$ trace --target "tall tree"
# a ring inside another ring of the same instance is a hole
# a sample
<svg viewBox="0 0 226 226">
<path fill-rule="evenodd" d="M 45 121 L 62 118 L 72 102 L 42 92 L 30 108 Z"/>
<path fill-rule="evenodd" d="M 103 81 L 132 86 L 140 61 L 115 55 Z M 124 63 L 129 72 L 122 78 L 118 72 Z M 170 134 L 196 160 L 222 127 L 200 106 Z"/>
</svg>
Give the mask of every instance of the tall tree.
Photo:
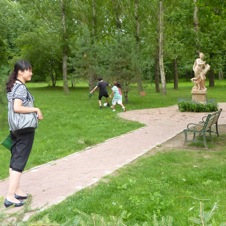
<svg viewBox="0 0 226 226">
<path fill-rule="evenodd" d="M 164 15 L 163 4 L 163 0 L 160 0 L 159 3 L 159 63 L 160 73 L 162 89 L 162 94 L 165 95 L 166 95 L 166 82 L 164 66 L 164 44 L 163 46 L 164 40 L 164 35 L 163 37 L 164 31 Z"/>
<path fill-rule="evenodd" d="M 194 34 L 192 14 L 193 5 L 189 2 L 184 1 L 182 2 L 174 1 L 170 1 L 170 4 L 165 2 L 164 9 L 164 35 L 167 39 L 164 44 L 164 55 L 167 74 L 166 77 L 167 80 L 173 79 L 174 83 L 174 89 L 178 89 L 179 83 L 179 76 L 188 71 L 192 71 L 192 65 L 188 61 L 193 61 L 194 51 L 194 47 L 190 48 L 193 38 L 189 38 L 190 34 Z M 186 67 L 181 65 L 185 64 Z"/>
<path fill-rule="evenodd" d="M 62 19 L 63 37 L 63 53 L 62 60 L 63 78 L 63 86 L 64 92 L 65 94 L 69 94 L 68 84 L 67 75 L 67 68 L 68 50 L 68 39 L 67 34 L 66 21 L 65 16 L 66 18 L 65 0 L 61 0 L 61 11 Z"/>
<path fill-rule="evenodd" d="M 159 66 L 159 51 L 156 51 L 155 62 L 155 88 L 156 92 L 158 92 L 159 94 L 160 90 L 160 80 L 159 82 L 160 78 L 160 74 L 159 71 L 160 73 Z"/>
<path fill-rule="evenodd" d="M 207 1 L 201 0 L 197 0 L 197 4 L 199 15 L 198 14 L 199 22 L 199 29 L 198 31 L 199 35 L 198 44 L 199 50 L 205 54 L 206 61 L 210 64 L 211 68 L 209 73 L 207 75 L 209 78 L 209 86 L 212 87 L 215 85 L 215 75 L 224 68 L 224 64 L 222 60 L 225 53 L 226 42 L 225 40 L 226 30 L 225 26 L 226 20 L 226 12 L 225 8 L 226 4 L 225 1 L 218 0 L 214 1 L 206 0 Z"/>
<path fill-rule="evenodd" d="M 194 21 L 194 29 L 196 33 L 197 34 L 198 34 L 199 26 L 198 11 L 198 9 L 197 0 L 194 0 L 194 17 L 193 15 Z"/>
<path fill-rule="evenodd" d="M 96 0 L 92 0 L 92 26 L 91 31 L 92 29 L 91 36 L 92 34 L 91 39 L 91 47 L 94 47 L 96 43 L 97 35 L 97 22 L 96 5 Z M 94 74 L 92 70 L 89 70 L 89 88 L 90 90 L 93 89 L 95 82 L 96 78 L 95 77 L 95 72 Z"/>
<path fill-rule="evenodd" d="M 135 32 L 136 48 L 136 54 L 139 60 L 137 62 L 139 63 L 140 61 L 140 38 L 140 28 L 139 11 L 139 0 L 134 0 L 134 10 L 135 26 Z M 142 79 L 141 71 L 140 68 L 139 64 L 136 67 L 137 78 L 138 88 L 138 89 L 140 93 L 143 92 Z"/>
<path fill-rule="evenodd" d="M 137 60 L 136 52 L 134 49 L 134 34 L 130 35 L 126 30 L 127 29 L 125 20 L 126 22 L 128 19 L 128 15 L 125 14 L 125 8 L 122 1 L 118 0 L 112 0 L 113 18 L 115 28 L 112 35 L 111 47 L 109 52 L 111 52 L 109 66 L 111 73 L 113 78 L 121 82 L 123 86 L 123 91 L 126 103 L 130 102 L 129 101 L 128 92 L 129 94 L 129 85 L 131 81 L 135 81 L 134 64 L 134 55 Z"/>
</svg>

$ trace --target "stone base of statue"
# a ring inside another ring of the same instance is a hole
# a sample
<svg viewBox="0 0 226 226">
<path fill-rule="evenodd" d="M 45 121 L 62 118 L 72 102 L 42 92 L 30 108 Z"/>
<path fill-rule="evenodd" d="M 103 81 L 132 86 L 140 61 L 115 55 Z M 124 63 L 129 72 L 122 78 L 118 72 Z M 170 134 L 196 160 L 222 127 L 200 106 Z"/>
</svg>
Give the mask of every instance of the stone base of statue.
<svg viewBox="0 0 226 226">
<path fill-rule="evenodd" d="M 207 91 L 205 90 L 193 90 L 191 91 L 192 97 L 192 101 L 193 101 L 204 104 L 206 103 L 206 95 Z"/>
</svg>

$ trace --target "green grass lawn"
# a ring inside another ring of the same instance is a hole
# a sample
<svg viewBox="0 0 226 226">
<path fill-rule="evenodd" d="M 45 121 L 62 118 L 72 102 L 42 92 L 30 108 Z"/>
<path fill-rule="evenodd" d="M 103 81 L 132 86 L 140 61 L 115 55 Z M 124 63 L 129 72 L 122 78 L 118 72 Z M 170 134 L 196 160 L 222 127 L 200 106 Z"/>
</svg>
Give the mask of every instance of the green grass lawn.
<svg viewBox="0 0 226 226">
<path fill-rule="evenodd" d="M 204 203 L 204 208 L 206 212 L 210 211 L 217 201 L 218 207 L 214 216 L 215 225 L 219 225 L 226 220 L 225 212 L 226 206 L 225 193 L 226 179 L 226 170 L 225 166 L 226 162 L 225 149 L 215 152 L 207 151 L 179 151 L 163 152 L 153 155 L 142 157 L 135 162 L 119 170 L 114 175 L 108 176 L 101 180 L 97 185 L 79 192 L 60 204 L 51 208 L 34 218 L 32 222 L 42 219 L 46 214 L 52 222 L 56 222 L 61 225 L 66 222 L 68 223 L 64 225 L 72 225 L 76 219 L 84 220 L 88 225 L 96 225 L 91 223 L 93 219 L 83 216 L 79 211 L 90 216 L 95 213 L 95 217 L 100 216 L 104 219 L 105 224 L 110 223 L 113 216 L 119 221 L 120 219 L 124 224 L 119 225 L 141 225 L 145 222 L 149 225 L 153 225 L 153 216 L 156 215 L 160 220 L 164 215 L 165 218 L 170 216 L 173 220 L 173 225 L 181 226 L 184 225 L 193 225 L 189 218 L 194 217 L 199 218 L 200 210 L 200 203 Z M 108 224 L 111 225 L 117 225 L 119 224 Z"/>
<path fill-rule="evenodd" d="M 97 93 L 90 99 L 88 97 L 88 88 L 76 88 L 70 91 L 70 95 L 63 95 L 62 87 L 56 88 L 44 88 L 46 87 L 34 88 L 30 87 L 30 91 L 35 96 L 36 104 L 42 111 L 45 119 L 39 123 L 39 127 L 36 132 L 36 136 L 31 156 L 30 157 L 26 169 L 60 158 L 83 149 L 89 146 L 94 145 L 108 139 L 138 128 L 142 126 L 140 123 L 126 121 L 119 118 L 116 112 L 112 112 L 110 108 L 103 108 L 101 111 L 98 106 Z M 0 179 L 8 176 L 8 166 L 10 154 L 3 146 L 0 146 L 0 163 L 2 170 L 1 169 Z M 6 122 L 5 125 L 0 132 L 0 136 L 2 139 L 8 135 L 8 126 Z M 121 112 L 121 109 L 117 107 L 117 112 Z"/>
<path fill-rule="evenodd" d="M 113 222 L 113 215 L 117 222 L 123 222 L 127 225 L 141 225 L 145 222 L 152 226 L 154 214 L 159 218 L 171 216 L 175 225 L 194 225 L 187 219 L 192 216 L 199 217 L 199 208 L 200 202 L 204 203 L 205 210 L 209 211 L 216 201 L 219 207 L 214 218 L 218 225 L 226 219 L 225 214 L 226 204 L 225 197 L 226 169 L 225 147 L 224 143 L 222 150 L 214 152 L 208 151 L 174 151 L 143 157 L 134 163 L 120 170 L 114 175 L 106 177 L 97 185 L 77 193 L 60 204 L 38 215 L 34 220 L 34 225 L 38 225 L 37 221 L 44 223 L 43 216 L 47 215 L 50 220 L 58 225 L 77 225 L 72 223 L 79 219 L 85 222 L 92 222 L 92 212 L 95 218 L 107 222 Z M 126 121 L 119 118 L 116 113 L 122 110 L 117 106 L 117 112 L 112 112 L 110 108 L 99 109 L 97 100 L 98 92 L 89 100 L 87 87 L 81 86 L 70 89 L 70 95 L 64 95 L 62 87 L 51 88 L 41 84 L 30 84 L 28 86 L 36 101 L 36 105 L 42 109 L 44 116 L 44 120 L 40 122 L 36 135 L 34 146 L 29 160 L 26 169 L 57 159 L 108 139 L 141 127 L 139 123 Z M 180 82 L 178 91 L 173 89 L 173 84 L 167 84 L 167 96 L 155 92 L 154 85 L 148 84 L 144 86 L 147 95 L 142 97 L 138 95 L 137 86 L 131 86 L 129 96 L 129 102 L 126 106 L 128 110 L 161 107 L 176 105 L 179 98 L 191 98 L 192 83 L 188 82 Z M 207 99 L 214 99 L 218 102 L 225 102 L 225 93 L 226 81 L 216 81 L 216 86 L 207 90 Z M 0 160 L 1 170 L 0 179 L 7 177 L 8 173 L 9 152 L 4 147 L 0 147 Z M 0 133 L 0 138 L 4 138 L 8 133 L 7 123 L 3 123 Z M 109 224 L 107 225 L 123 225 L 123 224 Z M 93 224 L 79 224 L 83 225 L 95 225 Z M 77 213 L 82 210 L 82 214 Z"/>
</svg>

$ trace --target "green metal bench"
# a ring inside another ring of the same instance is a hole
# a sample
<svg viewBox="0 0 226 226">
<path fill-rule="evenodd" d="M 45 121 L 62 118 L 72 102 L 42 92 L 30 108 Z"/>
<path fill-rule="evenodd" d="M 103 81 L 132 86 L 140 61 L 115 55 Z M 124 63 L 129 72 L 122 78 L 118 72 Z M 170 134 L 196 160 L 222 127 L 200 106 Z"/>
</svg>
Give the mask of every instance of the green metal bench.
<svg viewBox="0 0 226 226">
<path fill-rule="evenodd" d="M 219 110 L 211 114 L 209 114 L 206 116 L 204 116 L 200 122 L 196 124 L 194 123 L 190 123 L 188 124 L 186 129 L 183 130 L 183 131 L 185 135 L 185 142 L 186 144 L 189 140 L 188 139 L 188 132 L 193 133 L 193 137 L 192 141 L 196 141 L 195 140 L 197 136 L 201 136 L 203 137 L 203 141 L 205 148 L 208 148 L 206 140 L 206 134 L 208 133 L 212 139 L 212 133 L 216 133 L 218 137 L 219 136 L 218 125 L 218 120 L 222 111 L 222 109 Z"/>
</svg>

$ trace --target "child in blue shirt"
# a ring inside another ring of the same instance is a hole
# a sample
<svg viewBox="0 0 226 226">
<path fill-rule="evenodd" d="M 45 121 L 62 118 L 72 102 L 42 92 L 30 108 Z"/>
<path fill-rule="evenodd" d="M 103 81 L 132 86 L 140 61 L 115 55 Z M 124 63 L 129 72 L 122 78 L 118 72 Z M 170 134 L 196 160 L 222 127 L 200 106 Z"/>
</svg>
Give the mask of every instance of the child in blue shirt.
<svg viewBox="0 0 226 226">
<path fill-rule="evenodd" d="M 125 113 L 126 109 L 122 102 L 122 96 L 121 87 L 119 83 L 115 81 L 114 84 L 114 86 L 112 88 L 112 94 L 110 95 L 111 99 L 113 96 L 112 102 L 112 106 L 110 107 L 114 110 L 112 111 L 115 111 L 115 108 L 116 104 L 119 104 L 122 108 Z"/>
</svg>

